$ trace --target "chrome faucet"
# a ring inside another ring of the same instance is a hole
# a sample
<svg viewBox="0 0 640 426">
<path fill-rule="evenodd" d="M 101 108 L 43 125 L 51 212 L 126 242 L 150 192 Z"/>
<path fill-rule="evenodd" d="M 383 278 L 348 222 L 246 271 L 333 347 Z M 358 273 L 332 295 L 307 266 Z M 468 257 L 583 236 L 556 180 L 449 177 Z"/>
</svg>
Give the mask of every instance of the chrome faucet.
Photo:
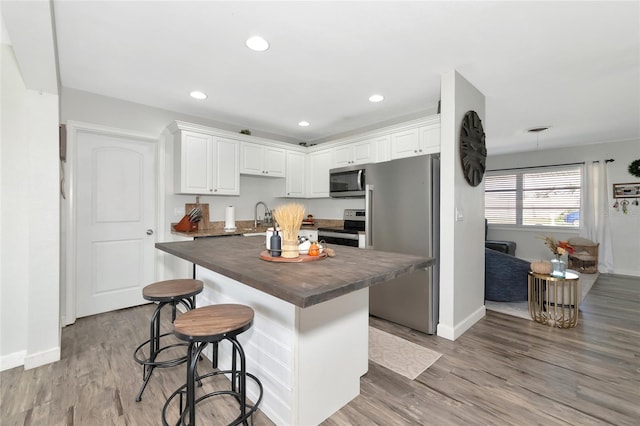
<svg viewBox="0 0 640 426">
<path fill-rule="evenodd" d="M 258 202 L 257 202 L 255 206 L 254 217 L 254 228 L 257 228 L 258 222 L 258 206 L 263 204 L 265 212 L 265 217 L 266 219 L 269 212 L 270 212 L 267 206 L 264 202 L 260 201 Z"/>
</svg>

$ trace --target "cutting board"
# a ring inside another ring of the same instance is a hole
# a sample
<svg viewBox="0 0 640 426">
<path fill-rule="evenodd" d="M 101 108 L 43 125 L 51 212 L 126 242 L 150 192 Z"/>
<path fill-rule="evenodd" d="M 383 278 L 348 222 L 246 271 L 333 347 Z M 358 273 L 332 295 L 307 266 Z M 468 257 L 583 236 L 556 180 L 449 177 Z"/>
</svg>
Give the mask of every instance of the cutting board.
<svg viewBox="0 0 640 426">
<path fill-rule="evenodd" d="M 209 214 L 209 205 L 200 203 L 185 203 L 185 215 L 187 215 L 193 208 L 198 207 L 200 208 L 202 213 L 202 217 L 198 225 L 198 230 L 203 230 L 210 229 Z"/>
</svg>

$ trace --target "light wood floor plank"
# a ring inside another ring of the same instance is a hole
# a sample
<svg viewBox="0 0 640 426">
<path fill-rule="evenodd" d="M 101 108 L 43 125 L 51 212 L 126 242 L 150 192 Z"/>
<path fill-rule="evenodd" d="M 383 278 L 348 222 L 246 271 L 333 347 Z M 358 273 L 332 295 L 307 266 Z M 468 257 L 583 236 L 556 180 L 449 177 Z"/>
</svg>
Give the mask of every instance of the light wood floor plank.
<svg viewBox="0 0 640 426">
<path fill-rule="evenodd" d="M 437 362 L 412 381 L 370 361 L 368 373 L 361 379 L 361 395 L 324 422 L 325 426 L 350 425 L 516 425 L 636 425 L 640 416 L 640 282 L 638 278 L 601 274 L 581 307 L 578 326 L 571 329 L 556 329 L 527 320 L 489 311 L 486 316 L 455 342 L 422 333 L 372 317 L 370 325 L 444 354 Z M 0 373 L 0 422 L 3 426 L 24 425 L 119 425 L 159 426 L 162 405 L 170 393 L 184 382 L 185 366 L 155 371 L 140 403 L 134 401 L 141 382 L 142 370 L 132 359 L 132 350 L 148 336 L 148 321 L 154 305 L 144 306 L 83 318 L 62 331 L 62 361 L 27 371 L 17 367 Z M 197 407 L 199 425 L 226 424 L 235 414 L 235 400 L 214 400 Z M 217 378 L 199 391 L 209 391 L 227 385 L 226 378 Z M 254 419 L 256 426 L 273 424 L 260 412 Z M 171 325 L 167 314 L 163 320 L 163 331 L 170 331 Z M 171 414 L 177 417 L 177 407 L 170 407 Z M 203 368 L 210 368 L 210 364 L 204 361 Z"/>
</svg>

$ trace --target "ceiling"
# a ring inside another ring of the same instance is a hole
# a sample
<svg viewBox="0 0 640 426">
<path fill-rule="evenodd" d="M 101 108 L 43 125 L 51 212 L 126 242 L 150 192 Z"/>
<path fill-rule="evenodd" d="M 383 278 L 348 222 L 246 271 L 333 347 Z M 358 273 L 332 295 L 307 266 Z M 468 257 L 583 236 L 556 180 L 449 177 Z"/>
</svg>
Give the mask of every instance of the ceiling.
<svg viewBox="0 0 640 426">
<path fill-rule="evenodd" d="M 485 133 L 489 154 L 636 139 L 640 138 L 640 2 L 430 2 L 354 2 L 84 1 L 53 0 L 61 86 L 179 112 L 233 125 L 254 132 L 281 135 L 291 141 L 321 142 L 340 134 L 436 113 L 441 74 L 455 69 L 486 95 Z M 266 52 L 255 52 L 244 47 L 246 38 L 259 34 L 271 44 Z M 207 100 L 198 101 L 188 97 L 192 89 L 208 93 Z M 551 129 L 536 136 L 526 130 L 540 125 Z M 367 98 L 376 92 L 386 97 L 381 103 L 370 103 Z M 296 123 L 306 119 L 311 125 L 303 128 Z"/>
</svg>

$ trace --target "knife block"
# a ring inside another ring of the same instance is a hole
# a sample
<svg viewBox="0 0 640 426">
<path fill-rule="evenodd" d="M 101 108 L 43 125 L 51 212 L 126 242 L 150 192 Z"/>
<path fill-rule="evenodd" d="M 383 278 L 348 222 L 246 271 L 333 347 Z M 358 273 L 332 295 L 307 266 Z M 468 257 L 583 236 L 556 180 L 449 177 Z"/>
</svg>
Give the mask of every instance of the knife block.
<svg viewBox="0 0 640 426">
<path fill-rule="evenodd" d="M 188 215 L 186 215 L 173 227 L 175 231 L 184 232 L 188 232 L 197 231 L 198 229 L 198 223 L 193 223 L 189 221 L 189 219 Z"/>
</svg>

